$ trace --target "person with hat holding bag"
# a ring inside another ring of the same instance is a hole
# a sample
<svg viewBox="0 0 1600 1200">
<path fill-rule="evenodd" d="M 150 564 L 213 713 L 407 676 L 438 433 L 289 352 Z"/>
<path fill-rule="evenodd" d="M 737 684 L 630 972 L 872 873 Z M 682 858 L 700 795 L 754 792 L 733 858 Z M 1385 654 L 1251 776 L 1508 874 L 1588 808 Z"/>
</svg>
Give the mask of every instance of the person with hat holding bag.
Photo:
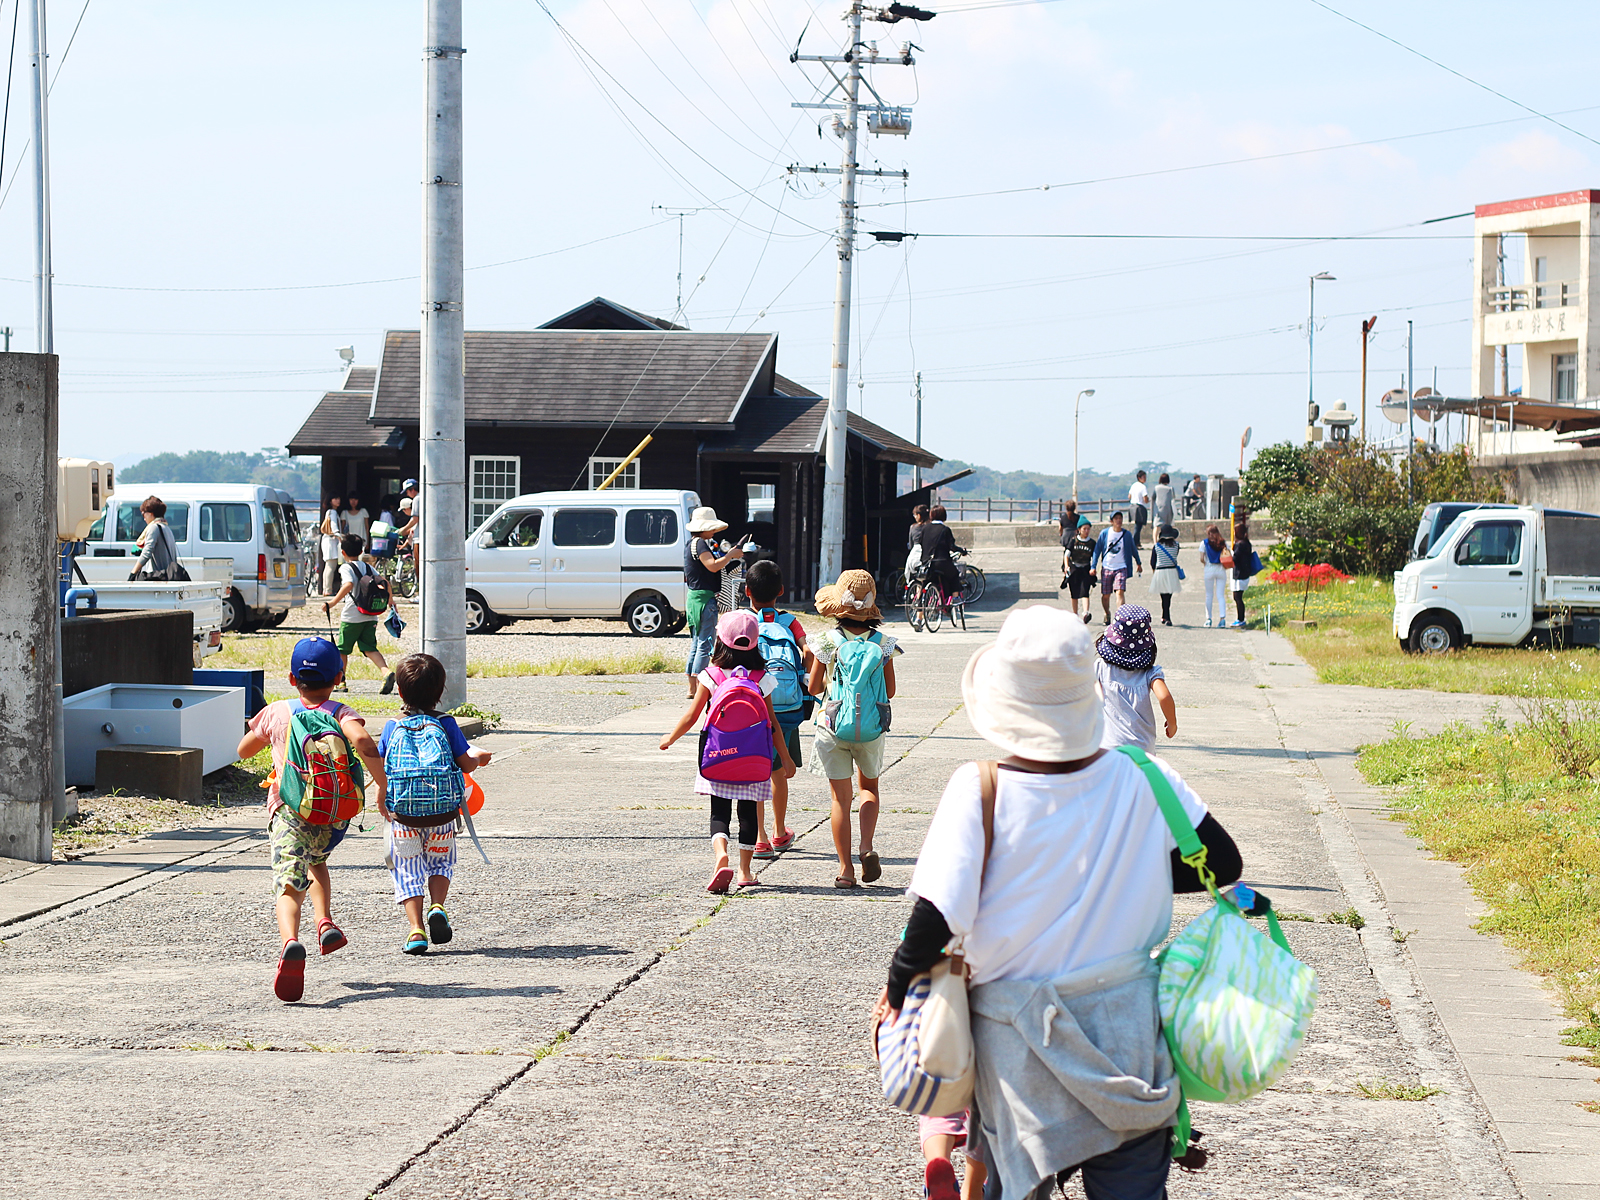
<svg viewBox="0 0 1600 1200">
<path fill-rule="evenodd" d="M 710 535 L 729 529 L 728 523 L 718 519 L 714 507 L 704 506 L 693 509 L 687 529 L 691 536 L 685 551 L 685 578 L 687 587 L 686 618 L 692 641 L 687 667 L 688 698 L 693 701 L 698 691 L 697 676 L 710 665 L 715 640 L 718 609 L 719 573 L 730 564 L 743 558 L 743 549 L 737 546 L 722 553 L 718 545 L 710 540 Z"/>
<path fill-rule="evenodd" d="M 967 968 L 975 1076 L 969 1136 L 1007 1200 L 1041 1200 L 1079 1169 L 1089 1196 L 1158 1200 L 1164 1197 L 1181 1094 L 1158 1009 L 1156 948 L 1169 934 L 1173 893 L 1205 890 L 1198 871 L 1184 862 L 1145 773 L 1131 757 L 1102 749 L 1104 722 L 1093 637 L 1081 621 L 1063 609 L 1035 605 L 1008 615 L 996 641 L 975 653 L 963 673 L 962 694 L 972 727 L 1005 756 L 996 763 L 963 765 L 951 778 L 929 828 L 909 889 L 916 901 L 874 1015 L 877 1022 L 898 1020 L 911 980 L 937 963 L 952 944 Z M 1205 863 L 1218 885 L 1238 880 L 1243 865 L 1233 841 L 1186 782 L 1160 759 L 1152 759 L 1206 846 Z"/>
</svg>

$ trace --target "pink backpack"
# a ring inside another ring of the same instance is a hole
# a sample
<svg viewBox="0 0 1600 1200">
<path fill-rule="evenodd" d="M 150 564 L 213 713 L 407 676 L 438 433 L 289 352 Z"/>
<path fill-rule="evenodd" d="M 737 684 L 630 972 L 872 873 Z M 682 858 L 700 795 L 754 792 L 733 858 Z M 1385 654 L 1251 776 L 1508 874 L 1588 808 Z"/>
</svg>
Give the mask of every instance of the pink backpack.
<svg viewBox="0 0 1600 1200">
<path fill-rule="evenodd" d="M 706 726 L 701 735 L 700 772 L 705 779 L 731 783 L 753 783 L 771 778 L 773 743 L 765 699 L 758 682 L 764 672 L 752 673 L 740 666 L 727 673 L 717 667 L 708 667 L 708 673 L 717 685 L 708 702 Z"/>
</svg>

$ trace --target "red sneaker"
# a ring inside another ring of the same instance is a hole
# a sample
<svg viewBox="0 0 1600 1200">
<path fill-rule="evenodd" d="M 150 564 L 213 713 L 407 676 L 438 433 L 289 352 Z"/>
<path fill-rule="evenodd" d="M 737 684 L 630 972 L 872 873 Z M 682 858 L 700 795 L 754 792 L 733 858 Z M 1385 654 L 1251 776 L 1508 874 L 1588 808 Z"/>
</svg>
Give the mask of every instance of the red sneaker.
<svg viewBox="0 0 1600 1200">
<path fill-rule="evenodd" d="M 924 1196 L 929 1200 L 961 1200 L 952 1163 L 948 1159 L 936 1158 L 927 1163 L 925 1174 Z"/>
<path fill-rule="evenodd" d="M 274 976 L 274 991 L 277 998 L 286 1003 L 298 1002 L 303 996 L 306 949 L 298 940 L 290 940 L 284 944 Z"/>
</svg>

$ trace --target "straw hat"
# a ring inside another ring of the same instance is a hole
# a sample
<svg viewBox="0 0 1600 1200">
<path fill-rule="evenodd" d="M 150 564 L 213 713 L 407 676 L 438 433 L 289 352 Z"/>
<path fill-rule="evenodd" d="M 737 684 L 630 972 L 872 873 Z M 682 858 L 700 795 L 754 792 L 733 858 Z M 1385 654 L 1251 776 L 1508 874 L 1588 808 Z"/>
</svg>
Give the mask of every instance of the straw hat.
<svg viewBox="0 0 1600 1200">
<path fill-rule="evenodd" d="M 1095 676 L 1093 638 L 1079 617 L 1063 609 L 1038 604 L 1009 614 L 994 644 L 979 649 L 969 660 L 961 683 L 970 722 L 979 734 L 1008 754 L 1036 761 L 1065 762 L 1087 757 L 1099 748 L 1103 733 L 1103 704 Z"/>
<path fill-rule="evenodd" d="M 822 588 L 815 595 L 815 609 L 820 616 L 832 619 L 844 618 L 859 621 L 881 620 L 881 613 L 876 604 L 876 584 L 871 574 L 865 570 L 855 569 L 843 572 L 836 584 Z"/>
<path fill-rule="evenodd" d="M 1119 607 L 1097 645 L 1098 655 L 1111 666 L 1134 671 L 1148 670 L 1154 663 L 1157 651 L 1150 612 L 1141 605 L 1126 604 Z"/>
<path fill-rule="evenodd" d="M 700 535 L 718 532 L 729 528 L 728 523 L 718 519 L 714 508 L 707 506 L 694 508 L 687 529 L 690 533 Z"/>
</svg>

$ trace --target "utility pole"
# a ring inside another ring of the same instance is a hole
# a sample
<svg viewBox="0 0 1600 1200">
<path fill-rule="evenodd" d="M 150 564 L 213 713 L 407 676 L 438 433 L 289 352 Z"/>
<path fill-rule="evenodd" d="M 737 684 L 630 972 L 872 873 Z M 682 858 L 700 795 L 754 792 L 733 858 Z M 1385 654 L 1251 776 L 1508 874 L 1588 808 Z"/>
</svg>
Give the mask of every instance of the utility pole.
<svg viewBox="0 0 1600 1200">
<path fill-rule="evenodd" d="M 4 341 L 4 351 L 9 354 L 11 347 L 11 340 L 13 333 L 13 329 L 9 326 L 5 326 L 0 332 L 3 333 Z"/>
<path fill-rule="evenodd" d="M 1500 288 L 1505 288 L 1505 235 L 1500 233 L 1497 237 L 1497 283 Z M 1509 395 L 1508 345 L 1500 345 L 1499 352 L 1501 371 L 1501 395 Z M 1511 306 L 1508 302 L 1505 308 L 1509 311 Z"/>
<path fill-rule="evenodd" d="M 52 292 L 48 116 L 48 67 L 46 43 L 46 0 L 28 0 L 32 46 L 33 80 L 32 101 L 34 188 L 35 192 L 36 308 L 37 349 L 39 353 L 54 353 Z"/>
<path fill-rule="evenodd" d="M 1361 438 L 1364 446 L 1367 438 L 1366 420 L 1367 410 L 1367 381 L 1368 351 L 1370 335 L 1376 324 L 1377 319 L 1375 315 L 1362 323 L 1362 338 L 1361 397 Z"/>
<path fill-rule="evenodd" d="M 424 247 L 421 342 L 422 393 L 420 421 L 423 543 L 421 633 L 423 649 L 444 664 L 448 683 L 439 707 L 446 712 L 465 702 L 466 656 L 464 546 L 466 527 L 464 431 L 464 370 L 462 140 L 462 0 L 427 0 L 426 90 L 427 106 L 424 194 Z"/>
<path fill-rule="evenodd" d="M 916 375 L 916 388 L 915 439 L 916 445 L 920 447 L 922 434 L 922 382 L 920 370 Z M 919 491 L 922 486 L 920 465 L 913 465 L 913 491 Z"/>
<path fill-rule="evenodd" d="M 1314 338 L 1315 330 L 1314 307 L 1315 283 L 1319 281 L 1335 281 L 1335 277 L 1327 272 L 1320 272 L 1309 277 L 1310 296 L 1309 300 L 1307 329 L 1308 337 L 1308 397 L 1307 420 L 1308 426 L 1307 445 L 1311 442 L 1310 431 L 1314 430 L 1318 414 L 1314 401 Z"/>
<path fill-rule="evenodd" d="M 907 41 L 896 56 L 880 57 L 875 46 L 867 47 L 862 44 L 861 27 L 866 5 L 860 0 L 852 0 L 845 17 L 851 31 L 844 55 L 791 55 L 791 62 L 821 63 L 833 78 L 833 85 L 818 102 L 795 102 L 792 107 L 835 111 L 834 131 L 845 142 L 841 168 L 790 166 L 790 171 L 840 175 L 840 213 L 837 240 L 838 258 L 830 387 L 826 433 L 821 556 L 818 584 L 836 579 L 844 566 L 849 334 L 852 269 L 856 218 L 855 184 L 859 176 L 908 178 L 908 171 L 859 170 L 857 161 L 862 65 L 891 64 L 910 66 L 914 61 Z M 874 133 L 904 135 L 910 132 L 910 108 L 887 106 L 870 83 L 865 84 L 872 97 L 869 124 Z M 902 18 L 886 9 L 872 14 L 871 19 L 892 23 Z M 912 10 L 916 19 L 929 19 L 935 14 Z M 846 68 L 842 77 L 834 68 L 839 64 Z"/>
<path fill-rule="evenodd" d="M 1406 386 L 1407 408 L 1407 488 L 1408 504 L 1414 503 L 1414 390 L 1413 333 L 1413 320 L 1407 320 L 1407 363 Z"/>
</svg>

